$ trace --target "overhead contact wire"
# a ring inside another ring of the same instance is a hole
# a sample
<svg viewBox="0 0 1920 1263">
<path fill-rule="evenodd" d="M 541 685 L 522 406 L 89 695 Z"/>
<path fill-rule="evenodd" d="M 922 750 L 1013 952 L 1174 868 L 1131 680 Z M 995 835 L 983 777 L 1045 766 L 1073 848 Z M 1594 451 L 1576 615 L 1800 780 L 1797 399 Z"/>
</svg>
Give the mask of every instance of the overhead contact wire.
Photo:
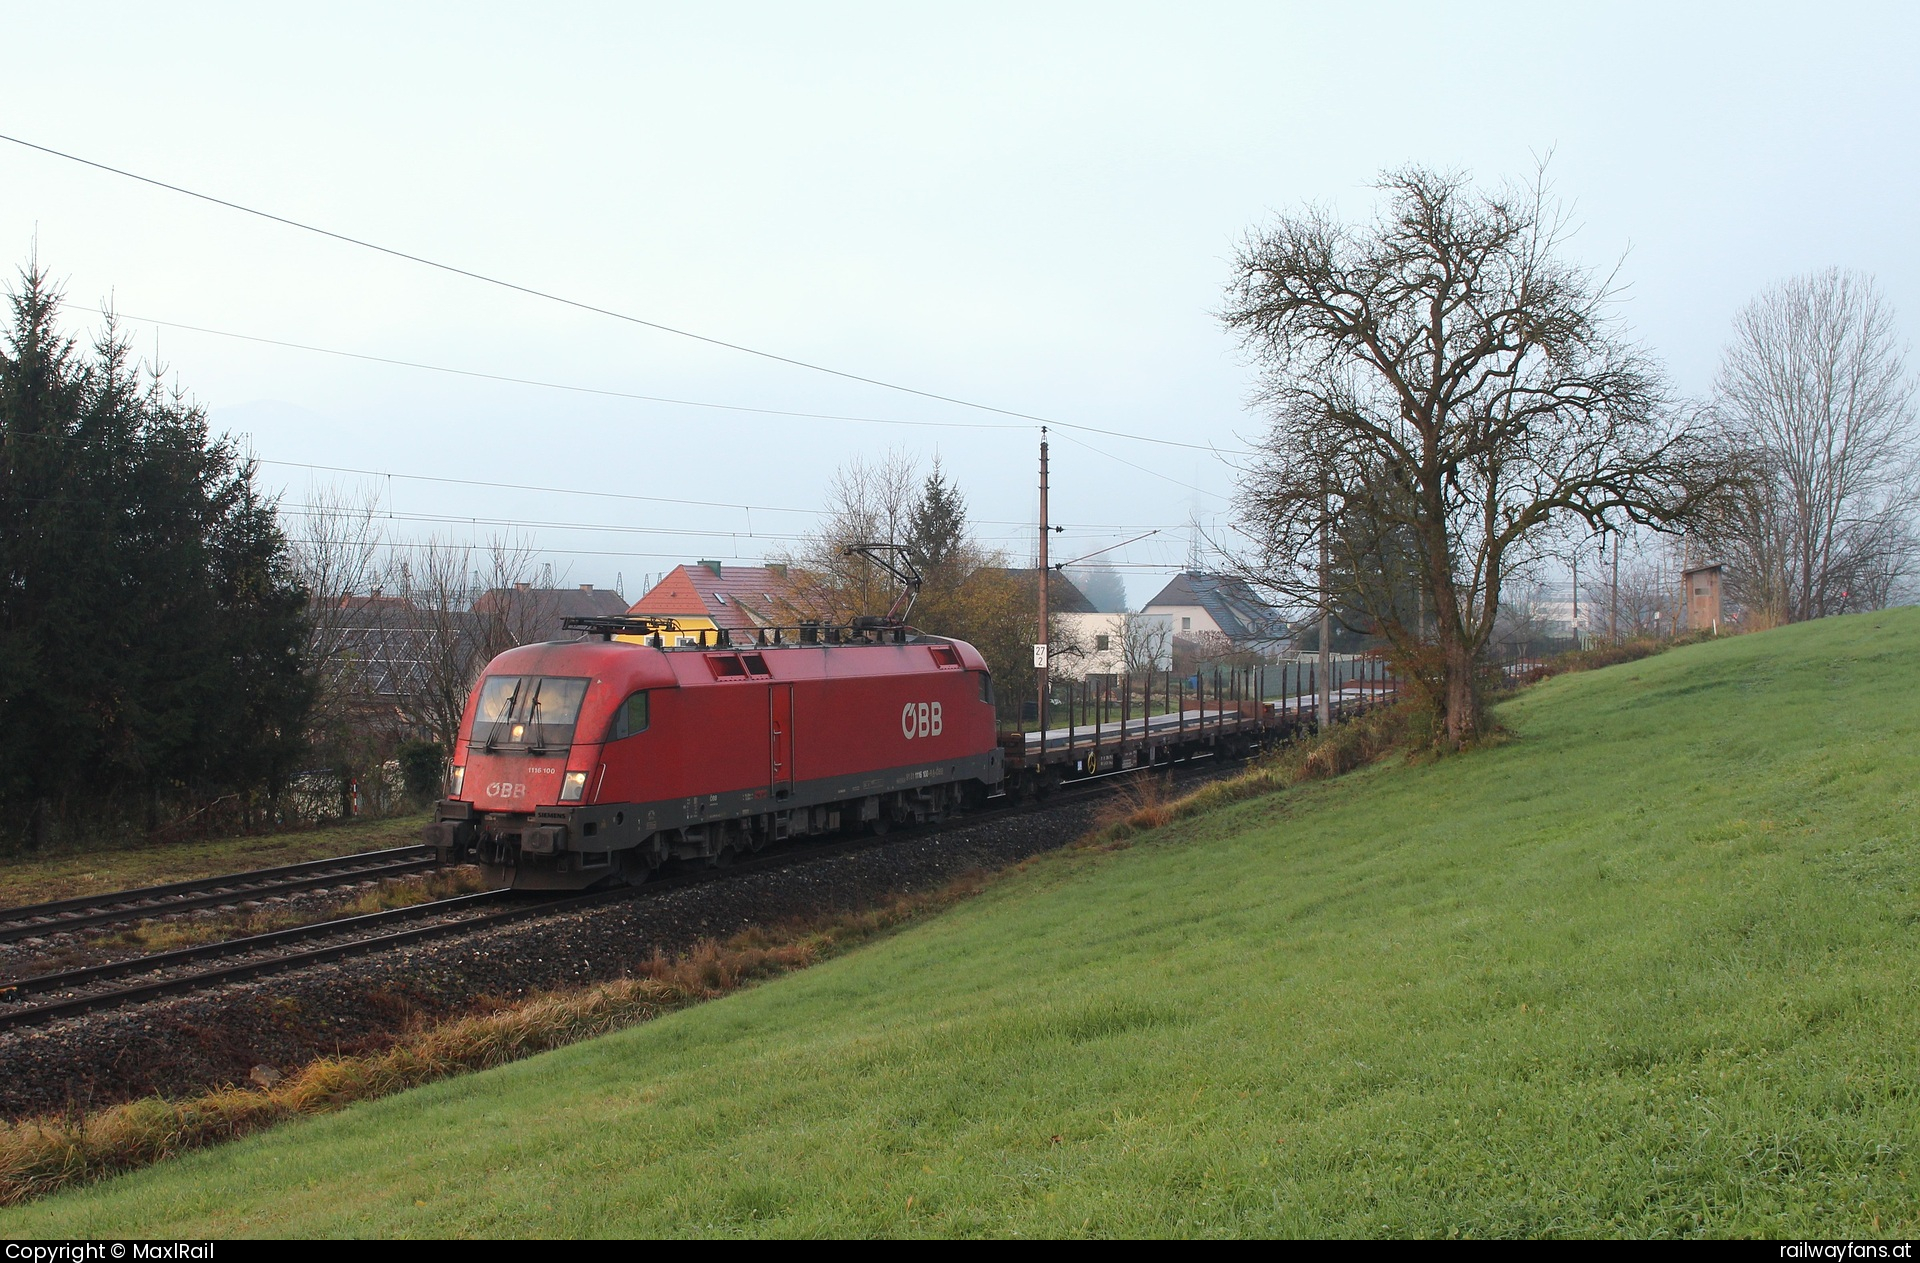
<svg viewBox="0 0 1920 1263">
<path fill-rule="evenodd" d="M 0 139 L 44 154 L 329 239 L 531 297 L 744 354 L 835 377 L 932 400 L 1030 422 L 1218 454 L 1217 448 L 1062 421 L 994 406 L 863 375 L 713 337 L 453 265 L 259 209 L 2 133 Z"/>
</svg>

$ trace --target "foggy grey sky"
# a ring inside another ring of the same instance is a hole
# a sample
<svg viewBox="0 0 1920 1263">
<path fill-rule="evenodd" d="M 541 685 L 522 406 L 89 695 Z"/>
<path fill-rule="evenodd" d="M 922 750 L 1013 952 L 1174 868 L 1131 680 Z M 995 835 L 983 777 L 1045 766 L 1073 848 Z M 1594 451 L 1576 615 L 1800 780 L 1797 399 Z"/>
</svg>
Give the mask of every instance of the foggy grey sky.
<svg viewBox="0 0 1920 1263">
<path fill-rule="evenodd" d="M 10 6 L 1 18 L 0 131 L 439 260 L 774 352 L 1030 414 L 1234 449 L 1261 427 L 1243 406 L 1251 374 L 1214 319 L 1235 238 L 1269 213 L 1316 202 L 1359 217 L 1378 171 L 1409 161 L 1468 170 L 1483 182 L 1525 177 L 1549 149 L 1555 186 L 1576 208 L 1580 259 L 1623 269 L 1627 319 L 1687 392 L 1705 392 L 1732 313 L 1759 289 L 1794 273 L 1835 264 L 1874 274 L 1911 329 L 1920 307 L 1915 240 L 1915 17 L 1907 6 L 969 6 L 582 6 L 561 17 L 529 6 L 337 6 L 293 16 L 269 6 Z M 495 384 L 159 328 L 159 353 L 222 427 L 246 434 L 291 504 L 344 477 L 295 469 L 301 463 L 760 505 L 753 513 L 383 480 L 371 484 L 394 511 L 709 532 L 691 536 L 528 529 L 565 581 L 627 585 L 699 556 L 756 558 L 811 522 L 824 480 L 851 453 L 940 453 L 989 539 L 1023 559 L 1032 546 L 1034 427 L 722 351 L 428 271 L 0 143 L 0 245 L 15 266 L 32 246 L 66 287 L 77 329 L 109 295 L 152 354 L 156 319 L 374 355 L 612 390 L 770 408 L 1017 428 L 939 429 L 771 418 Z M 1054 446 L 1054 507 L 1067 557 L 1156 526 L 1169 530 L 1113 556 L 1140 567 L 1179 565 L 1192 513 L 1212 522 L 1228 510 L 1232 465 L 1205 453 L 1064 432 Z M 395 521 L 395 534 L 485 536 L 487 528 Z M 1137 603 L 1160 579 L 1142 568 L 1127 575 Z"/>
</svg>

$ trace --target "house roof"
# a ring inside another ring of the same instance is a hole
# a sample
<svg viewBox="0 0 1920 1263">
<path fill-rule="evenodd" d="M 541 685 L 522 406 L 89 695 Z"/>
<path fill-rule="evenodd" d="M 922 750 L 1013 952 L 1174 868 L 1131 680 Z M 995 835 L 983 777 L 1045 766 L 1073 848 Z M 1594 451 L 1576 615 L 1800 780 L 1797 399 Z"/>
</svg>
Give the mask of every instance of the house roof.
<svg viewBox="0 0 1920 1263">
<path fill-rule="evenodd" d="M 477 612 L 492 612 L 514 603 L 534 603 L 554 618 L 607 616 L 624 612 L 626 605 L 623 595 L 609 590 L 597 589 L 590 583 L 575 587 L 563 588 L 535 588 L 528 585 L 491 589 L 476 598 L 472 607 Z"/>
<path fill-rule="evenodd" d="M 747 632 L 791 617 L 794 599 L 784 568 L 706 562 L 677 566 L 625 612 L 663 617 L 697 617 L 709 619 L 716 627 Z"/>
<path fill-rule="evenodd" d="M 1289 624 L 1278 610 L 1258 598 L 1246 582 L 1236 577 L 1195 572 L 1184 572 L 1175 576 L 1144 608 L 1149 611 L 1157 607 L 1197 606 L 1205 610 L 1225 635 L 1234 640 L 1278 640 L 1290 636 Z"/>
<path fill-rule="evenodd" d="M 1048 584 L 1049 611 L 1053 614 L 1084 614 L 1099 613 L 1097 609 L 1071 580 L 1062 571 L 1050 570 Z M 1013 579 L 1023 584 L 1035 584 L 1035 568 L 1010 568 L 1006 571 Z"/>
</svg>

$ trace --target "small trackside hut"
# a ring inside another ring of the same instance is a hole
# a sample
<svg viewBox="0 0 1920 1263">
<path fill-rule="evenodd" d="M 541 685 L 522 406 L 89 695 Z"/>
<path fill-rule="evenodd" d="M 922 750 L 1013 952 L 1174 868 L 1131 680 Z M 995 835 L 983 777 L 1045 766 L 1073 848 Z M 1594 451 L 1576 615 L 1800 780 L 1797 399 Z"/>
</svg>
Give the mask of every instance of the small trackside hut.
<svg viewBox="0 0 1920 1263">
<path fill-rule="evenodd" d="M 913 823 L 979 804 L 999 787 L 1002 765 L 987 664 L 971 645 L 868 619 L 847 627 L 763 628 L 750 637 L 705 629 L 690 644 L 667 646 L 663 634 L 678 631 L 671 621 L 632 615 L 568 621 L 589 639 L 523 646 L 495 658 L 467 701 L 448 789 L 424 835 L 443 862 L 478 862 L 502 885 L 533 889 L 579 889 L 604 883 L 637 882 L 672 858 L 719 863 L 779 839 Z"/>
</svg>

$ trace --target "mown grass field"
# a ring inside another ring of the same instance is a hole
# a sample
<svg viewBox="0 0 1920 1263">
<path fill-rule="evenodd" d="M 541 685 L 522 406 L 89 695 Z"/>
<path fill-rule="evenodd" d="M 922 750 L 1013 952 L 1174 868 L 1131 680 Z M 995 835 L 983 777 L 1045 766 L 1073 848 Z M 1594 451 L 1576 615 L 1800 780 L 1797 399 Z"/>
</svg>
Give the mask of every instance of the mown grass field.
<svg viewBox="0 0 1920 1263">
<path fill-rule="evenodd" d="M 315 1119 L 5 1213 L 6 1235 L 219 1235 L 1330 1234 L 1855 1236 L 1920 1230 L 1914 1146 L 1919 1143 L 1920 610 L 1905 610 L 1726 640 L 1540 685 L 1503 709 L 1508 743 L 1429 766 L 1386 765 L 1165 828 L 1122 850 L 1039 861 L 955 911 L 825 965 L 583 1045 Z"/>
<path fill-rule="evenodd" d="M 0 908 L 5 908 L 342 855 L 417 844 L 429 813 L 417 812 L 408 815 L 251 836 L 191 840 L 114 849 L 64 850 L 41 855 L 16 855 L 0 859 Z"/>
</svg>

